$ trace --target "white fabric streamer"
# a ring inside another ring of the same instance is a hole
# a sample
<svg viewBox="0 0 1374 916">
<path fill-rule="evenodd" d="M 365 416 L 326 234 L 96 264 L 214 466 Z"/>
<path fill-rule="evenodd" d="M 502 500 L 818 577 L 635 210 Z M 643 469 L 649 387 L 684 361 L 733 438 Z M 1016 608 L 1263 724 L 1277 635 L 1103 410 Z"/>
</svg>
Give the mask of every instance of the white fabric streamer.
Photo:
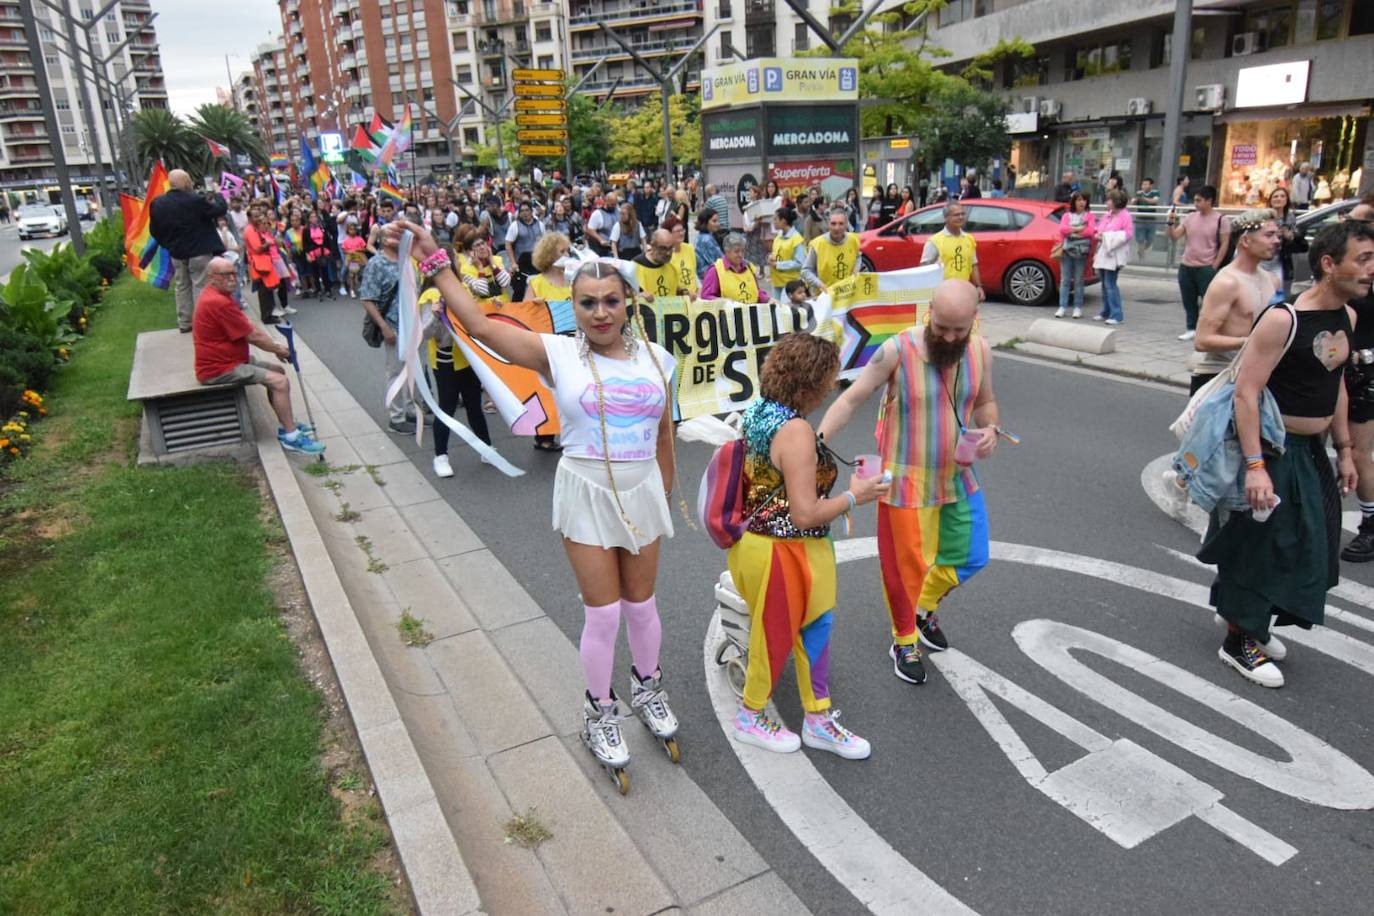
<svg viewBox="0 0 1374 916">
<path fill-rule="evenodd" d="M 415 269 L 410 257 L 413 234 L 407 231 L 402 238 L 399 251 L 400 279 L 397 296 L 398 316 L 397 340 L 398 354 L 403 363 L 403 370 L 388 390 L 386 400 L 388 405 L 404 390 L 409 390 L 413 401 L 416 391 L 435 417 L 491 464 L 507 476 L 521 477 L 525 472 L 511 463 L 464 425 L 440 409 L 430 388 L 428 378 L 421 368 L 420 347 L 423 337 Z M 417 416 L 416 443 L 422 444 L 424 425 Z"/>
</svg>

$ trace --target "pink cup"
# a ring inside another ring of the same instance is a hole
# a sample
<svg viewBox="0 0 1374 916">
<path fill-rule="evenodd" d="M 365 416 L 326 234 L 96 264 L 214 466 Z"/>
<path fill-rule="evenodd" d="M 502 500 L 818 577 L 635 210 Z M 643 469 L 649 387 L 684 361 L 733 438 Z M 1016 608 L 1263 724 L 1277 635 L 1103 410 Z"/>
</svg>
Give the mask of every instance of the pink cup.
<svg viewBox="0 0 1374 916">
<path fill-rule="evenodd" d="M 973 464 L 977 457 L 977 450 L 982 437 L 978 431 L 969 430 L 962 433 L 959 438 L 955 453 L 955 460 L 957 464 L 968 466 Z"/>
<path fill-rule="evenodd" d="M 856 474 L 861 479 L 869 479 L 879 476 L 882 470 L 881 456 L 874 454 L 864 454 L 856 456 L 857 465 Z"/>
</svg>

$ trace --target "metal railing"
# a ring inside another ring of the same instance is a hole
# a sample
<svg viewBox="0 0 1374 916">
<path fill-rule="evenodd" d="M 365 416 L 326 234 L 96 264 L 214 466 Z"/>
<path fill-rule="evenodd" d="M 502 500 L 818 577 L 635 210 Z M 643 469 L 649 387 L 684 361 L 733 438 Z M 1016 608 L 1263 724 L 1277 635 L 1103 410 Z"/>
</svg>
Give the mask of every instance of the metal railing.
<svg viewBox="0 0 1374 916">
<path fill-rule="evenodd" d="M 665 39 L 657 41 L 631 42 L 630 46 L 638 53 L 645 56 L 684 50 L 690 47 L 692 41 L 684 40 Z M 618 45 L 611 44 L 602 46 L 582 47 L 573 49 L 572 56 L 573 60 L 596 59 L 603 57 L 628 57 L 627 52 Z"/>
<path fill-rule="evenodd" d="M 700 13 L 701 9 L 696 0 L 684 0 L 674 3 L 655 3 L 650 0 L 627 0 L 622 3 L 607 3 L 597 10 L 578 14 L 570 17 L 569 24 L 574 26 L 604 22 L 610 23 L 625 20 L 663 16 L 684 13 Z"/>
</svg>

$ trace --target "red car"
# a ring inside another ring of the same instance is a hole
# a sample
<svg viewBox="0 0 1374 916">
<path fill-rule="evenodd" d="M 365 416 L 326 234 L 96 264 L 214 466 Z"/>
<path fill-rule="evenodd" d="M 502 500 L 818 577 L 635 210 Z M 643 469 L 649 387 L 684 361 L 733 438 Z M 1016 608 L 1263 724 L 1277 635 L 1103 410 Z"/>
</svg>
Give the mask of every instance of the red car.
<svg viewBox="0 0 1374 916">
<path fill-rule="evenodd" d="M 975 237 L 981 278 L 989 294 L 1000 293 L 1016 304 L 1039 305 L 1055 299 L 1061 264 L 1049 254 L 1059 241 L 1058 226 L 1066 205 L 1053 202 L 1012 198 L 981 198 L 965 202 L 966 218 L 964 229 Z M 943 203 L 926 207 L 881 227 L 860 233 L 861 271 L 889 271 L 919 266 L 926 239 L 944 227 Z M 1090 260 L 1085 270 L 1085 284 L 1097 282 Z"/>
</svg>

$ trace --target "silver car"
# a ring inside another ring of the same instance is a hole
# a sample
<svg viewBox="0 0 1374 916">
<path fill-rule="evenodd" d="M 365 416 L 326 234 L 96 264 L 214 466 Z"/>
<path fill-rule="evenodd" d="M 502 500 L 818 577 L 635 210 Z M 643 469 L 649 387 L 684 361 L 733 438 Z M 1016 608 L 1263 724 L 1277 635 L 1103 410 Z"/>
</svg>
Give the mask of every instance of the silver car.
<svg viewBox="0 0 1374 916">
<path fill-rule="evenodd" d="M 1298 213 L 1296 220 L 1298 236 L 1309 243 L 1315 234 L 1322 228 L 1343 219 L 1347 213 L 1359 203 L 1359 198 L 1353 198 L 1336 203 Z M 1293 255 L 1293 283 L 1301 283 L 1304 287 L 1311 284 L 1312 277 L 1308 256 L 1304 251 Z"/>
<path fill-rule="evenodd" d="M 60 208 L 47 204 L 29 204 L 20 207 L 17 213 L 18 234 L 20 239 L 29 239 L 39 235 L 61 236 L 69 230 L 66 217 Z"/>
</svg>

